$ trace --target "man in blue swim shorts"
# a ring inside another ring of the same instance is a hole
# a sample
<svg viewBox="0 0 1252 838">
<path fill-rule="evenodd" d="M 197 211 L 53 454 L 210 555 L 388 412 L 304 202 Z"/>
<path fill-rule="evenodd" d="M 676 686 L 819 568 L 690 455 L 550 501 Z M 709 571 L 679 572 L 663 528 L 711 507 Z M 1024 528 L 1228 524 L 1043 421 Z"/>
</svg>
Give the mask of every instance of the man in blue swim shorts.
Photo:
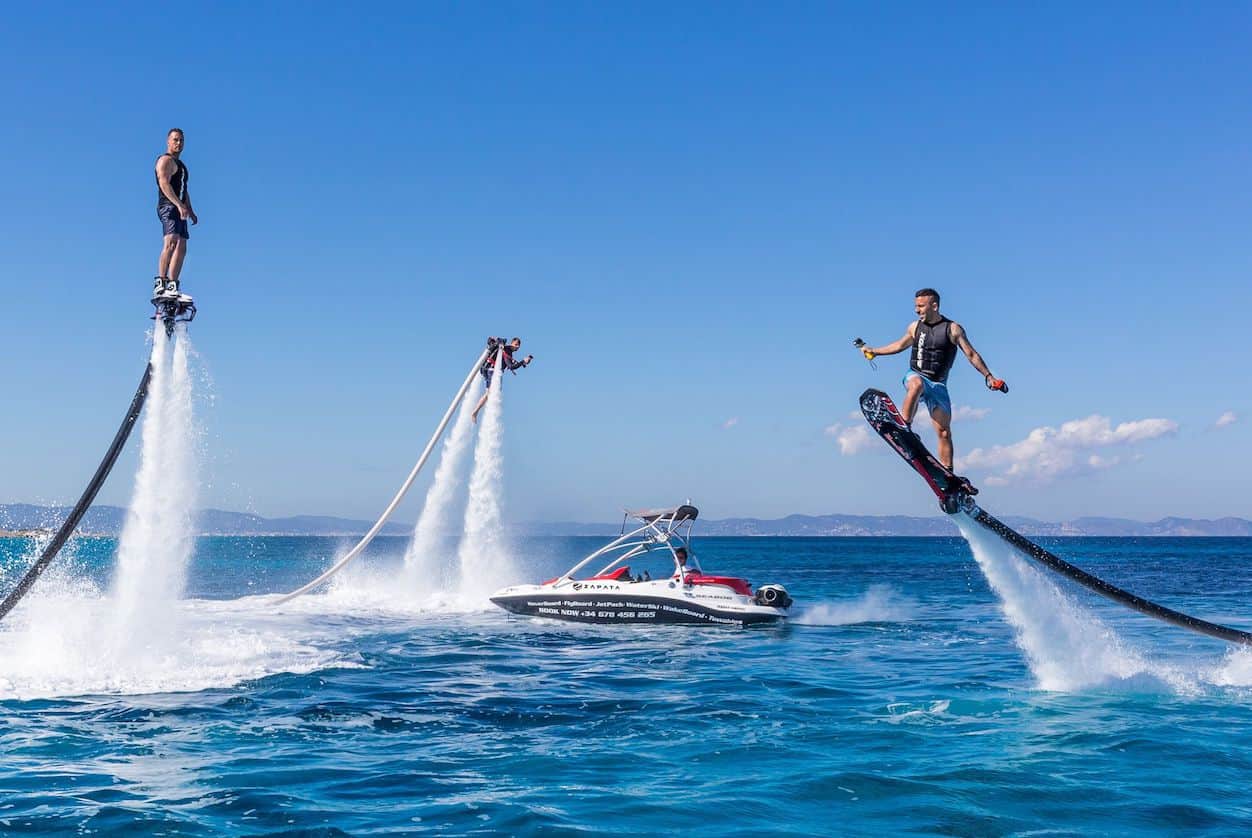
<svg viewBox="0 0 1252 838">
<path fill-rule="evenodd" d="M 153 297 L 179 297 L 179 278 L 185 257 L 187 242 L 189 238 L 188 223 L 197 224 L 198 218 L 193 208 L 188 190 L 189 174 L 187 167 L 180 159 L 184 144 L 184 135 L 182 129 L 174 128 L 167 133 L 167 151 L 157 159 L 155 169 L 158 192 L 157 214 L 163 229 L 163 245 L 158 264 L 158 273 L 154 280 Z"/>
<path fill-rule="evenodd" d="M 910 324 L 901 338 L 895 342 L 879 348 L 863 347 L 866 357 L 895 354 L 911 348 L 910 370 L 903 379 L 907 393 L 901 409 L 902 418 L 911 425 L 919 400 L 925 404 L 939 439 L 938 458 L 950 471 L 953 467 L 953 448 L 950 429 L 952 408 L 946 382 L 959 347 L 974 368 L 984 375 L 985 384 L 991 389 L 1007 392 L 1007 387 L 1002 380 L 994 378 L 978 352 L 974 349 L 961 325 L 941 315 L 939 310 L 940 294 L 932 288 L 924 288 L 915 293 L 915 311 L 918 318 Z"/>
</svg>

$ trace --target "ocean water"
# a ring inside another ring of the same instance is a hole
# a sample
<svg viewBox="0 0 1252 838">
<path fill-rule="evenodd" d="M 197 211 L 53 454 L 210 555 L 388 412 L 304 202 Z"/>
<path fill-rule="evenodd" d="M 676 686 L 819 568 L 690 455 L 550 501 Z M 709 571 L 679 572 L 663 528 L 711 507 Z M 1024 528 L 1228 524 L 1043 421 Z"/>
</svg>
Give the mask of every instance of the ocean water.
<svg viewBox="0 0 1252 838">
<path fill-rule="evenodd" d="M 791 624 L 770 628 L 586 626 L 534 620 L 409 594 L 401 587 L 404 539 L 380 539 L 333 589 L 274 609 L 271 595 L 299 586 L 350 546 L 349 540 L 314 538 L 201 538 L 196 545 L 179 618 L 167 632 L 118 644 L 108 633 L 114 541 L 79 539 L 0 628 L 0 834 L 261 835 L 542 834 L 546 835 L 1005 834 L 1145 833 L 1242 834 L 1252 829 L 1252 654 L 1155 622 L 1046 577 L 984 543 L 975 554 L 963 539 L 699 539 L 695 542 L 705 568 L 786 585 L 799 604 Z M 1209 619 L 1252 627 L 1252 540 L 1248 539 L 1050 539 L 1056 553 L 1130 590 Z M 525 579 L 549 578 L 601 543 L 597 538 L 516 540 L 509 557 Z M 0 583 L 7 588 L 34 556 L 28 540 L 0 540 Z"/>
</svg>

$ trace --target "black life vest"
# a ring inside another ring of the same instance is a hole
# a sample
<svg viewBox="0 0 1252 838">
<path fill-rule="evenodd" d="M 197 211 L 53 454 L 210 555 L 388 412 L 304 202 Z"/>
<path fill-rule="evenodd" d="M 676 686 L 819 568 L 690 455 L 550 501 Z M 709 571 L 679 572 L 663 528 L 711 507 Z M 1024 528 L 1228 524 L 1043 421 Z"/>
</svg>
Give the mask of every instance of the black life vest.
<svg viewBox="0 0 1252 838">
<path fill-rule="evenodd" d="M 912 350 L 910 357 L 910 369 L 935 382 L 945 382 L 955 359 L 958 346 L 950 337 L 951 321 L 944 316 L 937 323 L 929 324 L 919 320 L 914 334 Z"/>
</svg>

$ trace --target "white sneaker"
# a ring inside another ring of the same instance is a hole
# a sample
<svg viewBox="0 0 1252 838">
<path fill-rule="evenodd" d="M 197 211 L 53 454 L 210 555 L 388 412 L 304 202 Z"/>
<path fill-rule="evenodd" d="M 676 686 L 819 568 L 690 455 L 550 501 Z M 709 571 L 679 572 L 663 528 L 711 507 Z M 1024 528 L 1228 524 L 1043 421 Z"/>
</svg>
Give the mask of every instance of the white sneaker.
<svg viewBox="0 0 1252 838">
<path fill-rule="evenodd" d="M 178 280 L 171 279 L 167 279 L 165 285 L 163 295 L 165 298 L 177 299 L 179 295 L 179 284 Z"/>
<path fill-rule="evenodd" d="M 153 297 L 154 299 L 163 295 L 165 287 L 165 278 L 159 276 L 154 278 Z"/>
</svg>

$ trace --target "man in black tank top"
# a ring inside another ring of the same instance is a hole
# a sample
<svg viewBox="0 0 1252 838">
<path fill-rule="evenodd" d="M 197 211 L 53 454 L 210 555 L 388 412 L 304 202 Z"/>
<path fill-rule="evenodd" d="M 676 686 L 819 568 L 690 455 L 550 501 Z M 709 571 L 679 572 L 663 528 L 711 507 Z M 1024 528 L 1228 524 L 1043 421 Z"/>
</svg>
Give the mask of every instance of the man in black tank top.
<svg viewBox="0 0 1252 838">
<path fill-rule="evenodd" d="M 952 409 L 946 381 L 959 348 L 982 375 L 989 388 L 1007 392 L 1004 382 L 993 377 L 980 355 L 973 347 L 961 325 L 941 315 L 939 311 L 940 296 L 934 289 L 924 288 L 915 293 L 915 309 L 918 319 L 911 323 L 902 337 L 895 342 L 879 348 L 862 348 L 867 357 L 895 354 L 910 349 L 910 371 L 905 375 L 906 396 L 901 408 L 901 415 L 910 427 L 919 401 L 924 401 L 939 438 L 938 458 L 950 471 L 953 467 L 953 448 L 950 430 Z"/>
<path fill-rule="evenodd" d="M 152 296 L 178 297 L 179 291 L 179 279 L 186 252 L 186 245 L 189 238 L 188 219 L 193 225 L 198 223 L 198 218 L 193 208 L 188 188 L 189 171 L 180 158 L 184 145 L 184 135 L 182 129 L 174 128 L 167 133 L 167 151 L 157 159 L 155 169 L 157 188 L 157 214 L 163 228 L 163 242 Z"/>
</svg>

